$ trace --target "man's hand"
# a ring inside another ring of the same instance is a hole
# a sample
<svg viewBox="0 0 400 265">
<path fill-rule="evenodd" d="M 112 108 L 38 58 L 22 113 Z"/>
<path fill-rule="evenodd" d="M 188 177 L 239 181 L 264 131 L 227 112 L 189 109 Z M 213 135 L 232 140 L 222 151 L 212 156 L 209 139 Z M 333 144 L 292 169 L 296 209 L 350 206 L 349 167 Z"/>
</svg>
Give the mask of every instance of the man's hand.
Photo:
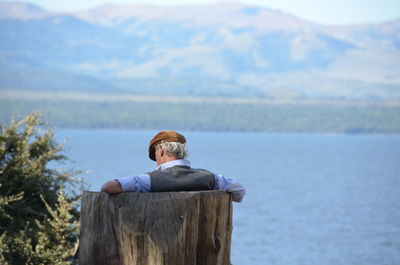
<svg viewBox="0 0 400 265">
<path fill-rule="evenodd" d="M 110 194 L 117 194 L 122 192 L 121 184 L 117 181 L 115 180 L 111 180 L 113 181 L 109 181 L 102 185 L 102 191 L 107 193 Z"/>
</svg>

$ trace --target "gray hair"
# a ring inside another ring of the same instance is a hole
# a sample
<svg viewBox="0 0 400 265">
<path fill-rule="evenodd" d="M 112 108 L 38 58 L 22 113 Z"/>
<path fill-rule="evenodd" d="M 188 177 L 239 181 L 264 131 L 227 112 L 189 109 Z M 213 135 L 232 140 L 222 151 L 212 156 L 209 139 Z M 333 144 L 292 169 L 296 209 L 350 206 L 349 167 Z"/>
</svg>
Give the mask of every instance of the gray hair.
<svg viewBox="0 0 400 265">
<path fill-rule="evenodd" d="M 163 150 L 168 153 L 174 156 L 178 159 L 184 159 L 188 154 L 188 150 L 186 144 L 187 143 L 183 144 L 178 142 L 162 142 L 160 145 L 162 149 Z"/>
</svg>

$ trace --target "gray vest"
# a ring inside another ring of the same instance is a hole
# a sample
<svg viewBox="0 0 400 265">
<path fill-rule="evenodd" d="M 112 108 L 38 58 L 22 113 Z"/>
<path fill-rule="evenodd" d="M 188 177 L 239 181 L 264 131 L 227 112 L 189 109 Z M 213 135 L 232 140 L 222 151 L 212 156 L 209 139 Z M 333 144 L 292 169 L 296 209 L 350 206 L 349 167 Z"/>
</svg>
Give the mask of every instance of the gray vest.
<svg viewBox="0 0 400 265">
<path fill-rule="evenodd" d="M 150 175 L 151 187 L 152 192 L 179 191 L 191 191 L 210 190 L 214 190 L 215 178 L 214 174 L 206 170 L 200 169 L 193 169 L 189 167 L 185 166 L 174 166 L 163 170 L 156 170 L 148 173 L 146 173 Z"/>
</svg>

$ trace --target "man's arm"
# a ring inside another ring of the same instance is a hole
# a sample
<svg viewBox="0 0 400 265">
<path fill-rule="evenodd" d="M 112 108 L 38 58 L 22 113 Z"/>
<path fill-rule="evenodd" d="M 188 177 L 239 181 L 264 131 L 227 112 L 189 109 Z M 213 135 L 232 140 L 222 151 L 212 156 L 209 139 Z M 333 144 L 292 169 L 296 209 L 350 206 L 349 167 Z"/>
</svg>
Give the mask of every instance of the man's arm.
<svg viewBox="0 0 400 265">
<path fill-rule="evenodd" d="M 246 193 L 245 189 L 241 184 L 234 180 L 230 178 L 227 178 L 221 175 L 215 175 L 215 177 L 216 181 L 214 189 L 217 190 L 222 190 L 228 192 L 232 194 L 232 200 L 236 202 L 241 202 Z"/>
<path fill-rule="evenodd" d="M 102 191 L 103 191 L 110 194 L 118 194 L 118 193 L 131 191 L 132 192 L 150 192 L 151 187 L 150 180 L 150 176 L 147 174 L 141 174 L 141 175 L 122 178 L 117 178 L 117 179 L 106 182 L 102 187 Z"/>
<path fill-rule="evenodd" d="M 122 188 L 120 182 L 116 180 L 112 180 L 107 182 L 102 186 L 102 191 L 107 193 L 110 194 L 117 194 L 122 192 Z"/>
</svg>

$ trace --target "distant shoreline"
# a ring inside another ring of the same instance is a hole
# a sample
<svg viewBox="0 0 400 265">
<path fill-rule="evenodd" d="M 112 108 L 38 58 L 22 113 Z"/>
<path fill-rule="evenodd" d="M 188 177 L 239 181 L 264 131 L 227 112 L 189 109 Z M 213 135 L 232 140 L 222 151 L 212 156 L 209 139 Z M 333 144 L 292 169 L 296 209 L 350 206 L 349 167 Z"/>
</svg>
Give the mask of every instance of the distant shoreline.
<svg viewBox="0 0 400 265">
<path fill-rule="evenodd" d="M 168 129 L 198 131 L 226 131 L 249 132 L 284 133 L 359 134 L 400 134 L 400 104 L 374 103 L 338 104 L 333 100 L 326 105 L 319 102 L 272 102 L 262 99 L 230 98 L 204 98 L 136 96 L 126 97 L 109 95 L 108 100 L 100 100 L 107 95 L 94 95 L 86 94 L 86 99 L 75 94 L 64 94 L 64 97 L 57 93 L 47 94 L 38 93 L 34 99 L 18 98 L 15 93 L 13 97 L 1 94 L 0 99 L 0 123 L 9 122 L 13 117 L 19 119 L 33 111 L 37 111 L 43 114 L 43 118 L 52 126 L 63 128 L 101 129 L 134 129 L 155 130 Z"/>
<path fill-rule="evenodd" d="M 333 106 L 388 106 L 395 107 L 400 106 L 400 100 L 380 100 L 352 99 L 320 99 L 302 98 L 298 99 L 294 98 L 279 99 L 275 99 L 264 97 L 254 97 L 256 96 L 242 97 L 198 96 L 154 95 L 144 95 L 129 93 L 96 93 L 74 92 L 30 91 L 32 90 L 0 90 L 0 100 L 24 100 L 28 101 L 47 100 L 87 101 L 92 102 L 129 102 L 152 103 L 162 102 L 163 103 L 196 103 L 219 104 L 250 104 L 273 105 L 277 105 L 326 106 L 324 105 Z"/>
</svg>

